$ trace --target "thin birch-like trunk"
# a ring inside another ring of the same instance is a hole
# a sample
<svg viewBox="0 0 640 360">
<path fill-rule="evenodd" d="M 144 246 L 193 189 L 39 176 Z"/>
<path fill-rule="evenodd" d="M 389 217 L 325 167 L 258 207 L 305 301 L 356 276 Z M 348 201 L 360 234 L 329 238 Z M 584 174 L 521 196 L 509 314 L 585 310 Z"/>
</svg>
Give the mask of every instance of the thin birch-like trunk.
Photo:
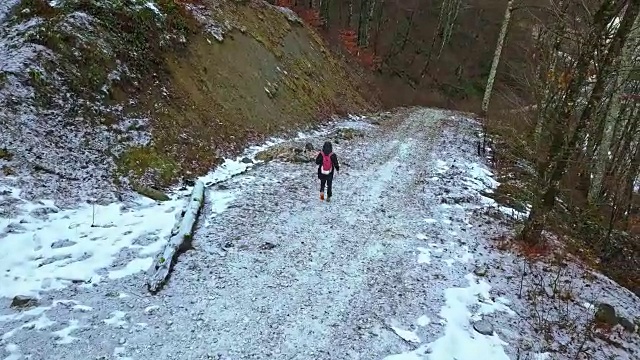
<svg viewBox="0 0 640 360">
<path fill-rule="evenodd" d="M 514 0 L 509 0 L 505 12 L 501 29 L 495 50 L 491 68 L 487 82 L 482 103 L 481 112 L 481 116 L 485 117 L 487 113 L 490 100 L 497 71 L 501 56 L 502 51 L 506 37 L 512 13 Z"/>
<path fill-rule="evenodd" d="M 605 172 L 610 156 L 610 150 L 613 138 L 613 131 L 619 118 L 621 106 L 621 97 L 624 92 L 624 86 L 631 72 L 636 54 L 636 49 L 640 35 L 640 16 L 638 16 L 635 21 L 631 32 L 622 52 L 611 101 L 611 105 L 605 119 L 605 124 L 601 141 L 598 147 L 595 155 L 593 172 L 588 196 L 589 200 L 592 204 L 599 201 Z"/>
</svg>

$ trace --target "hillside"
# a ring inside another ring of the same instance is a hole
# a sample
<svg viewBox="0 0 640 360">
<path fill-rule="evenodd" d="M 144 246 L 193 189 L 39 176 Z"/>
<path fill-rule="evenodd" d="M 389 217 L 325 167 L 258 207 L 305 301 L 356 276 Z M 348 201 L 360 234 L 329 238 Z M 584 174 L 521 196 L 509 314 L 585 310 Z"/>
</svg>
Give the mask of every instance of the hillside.
<svg viewBox="0 0 640 360">
<path fill-rule="evenodd" d="M 272 0 L 277 4 L 289 7 L 297 12 L 323 35 L 337 52 L 368 69 L 369 81 L 381 94 L 381 99 L 386 106 L 423 105 L 478 112 L 489 73 L 507 0 L 427 0 L 423 1 L 407 0 L 388 1 L 380 0 L 352 0 L 303 2 L 292 0 Z M 526 91 L 526 79 L 534 50 L 533 29 L 538 20 L 549 15 L 539 9 L 545 6 L 538 1 L 520 0 L 514 4 L 518 9 L 514 15 L 502 53 L 502 59 L 497 77 L 494 103 L 497 108 L 511 107 L 515 103 L 532 101 L 531 94 Z"/>
<path fill-rule="evenodd" d="M 329 118 L 332 114 L 367 110 L 370 105 L 360 94 L 357 80 L 352 77 L 344 64 L 332 57 L 320 39 L 290 11 L 263 2 L 142 0 L 119 1 L 67 0 L 52 2 L 44 0 L 24 0 L 5 3 L 2 8 L 0 30 L 0 138 L 0 164 L 5 182 L 23 189 L 23 196 L 53 198 L 62 204 L 94 199 L 99 202 L 112 201 L 130 187 L 149 194 L 149 187 L 163 188 L 205 173 L 221 161 L 223 156 L 236 152 L 248 142 L 254 142 L 266 136 L 293 130 Z"/>
</svg>

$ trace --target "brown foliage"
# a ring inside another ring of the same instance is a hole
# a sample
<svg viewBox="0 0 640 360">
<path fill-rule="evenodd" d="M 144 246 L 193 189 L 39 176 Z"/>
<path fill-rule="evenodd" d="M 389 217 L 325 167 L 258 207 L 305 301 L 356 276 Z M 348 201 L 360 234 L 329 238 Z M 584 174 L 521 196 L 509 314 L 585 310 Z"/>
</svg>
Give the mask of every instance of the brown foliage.
<svg viewBox="0 0 640 360">
<path fill-rule="evenodd" d="M 320 14 L 318 10 L 310 9 L 299 9 L 297 12 L 300 17 L 309 25 L 314 28 L 320 28 L 323 24 L 323 22 L 320 16 Z"/>
</svg>

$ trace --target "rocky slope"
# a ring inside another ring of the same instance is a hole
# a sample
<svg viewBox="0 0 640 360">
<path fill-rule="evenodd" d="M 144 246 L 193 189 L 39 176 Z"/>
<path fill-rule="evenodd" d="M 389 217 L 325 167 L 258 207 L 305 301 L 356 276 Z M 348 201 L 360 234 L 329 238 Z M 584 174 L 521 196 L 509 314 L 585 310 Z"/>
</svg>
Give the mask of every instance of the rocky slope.
<svg viewBox="0 0 640 360">
<path fill-rule="evenodd" d="M 361 95 L 347 68 L 329 53 L 320 39 L 291 12 L 262 2 L 147 0 L 58 0 L 12 0 L 0 6 L 0 132 L 0 165 L 3 183 L 24 189 L 22 196 L 55 198 L 61 204 L 92 200 L 106 202 L 114 200 L 124 190 L 133 188 L 143 192 L 146 187 L 166 187 L 208 171 L 224 156 L 263 136 L 303 127 L 338 112 L 363 111 L 370 106 Z"/>
</svg>

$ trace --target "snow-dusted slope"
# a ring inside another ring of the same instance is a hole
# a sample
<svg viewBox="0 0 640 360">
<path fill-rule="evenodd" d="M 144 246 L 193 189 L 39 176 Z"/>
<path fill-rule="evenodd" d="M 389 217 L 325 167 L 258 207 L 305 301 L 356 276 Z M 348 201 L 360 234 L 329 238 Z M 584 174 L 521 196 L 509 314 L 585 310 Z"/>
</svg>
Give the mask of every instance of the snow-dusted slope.
<svg viewBox="0 0 640 360">
<path fill-rule="evenodd" d="M 119 81 L 140 81 L 143 73 L 119 60 L 117 54 L 127 48 L 126 41 L 117 38 L 122 35 L 111 31 L 105 21 L 83 10 L 83 6 L 90 8 L 91 1 L 83 3 L 73 0 L 31 2 L 10 0 L 0 4 L 0 122 L 4 130 L 0 133 L 0 148 L 8 150 L 12 158 L 0 158 L 0 181 L 8 186 L 20 188 L 25 197 L 53 197 L 60 206 L 94 199 L 102 203 L 116 200 L 113 171 L 115 167 L 114 157 L 120 154 L 129 146 L 144 145 L 150 143 L 149 118 L 144 111 L 125 111 L 126 106 L 136 107 L 138 98 L 132 96 L 126 104 L 109 100 L 109 94 Z M 153 5 L 153 1 L 135 1 L 125 3 L 105 1 L 96 3 L 93 11 L 111 12 L 115 15 L 142 13 L 145 4 Z M 148 32 L 159 31 L 162 14 L 158 14 L 158 29 L 149 28 Z"/>
<path fill-rule="evenodd" d="M 94 270 L 106 276 L 94 285 L 65 283 L 65 288 L 43 292 L 39 306 L 26 311 L 2 309 L 0 343 L 12 360 L 28 355 L 32 359 L 100 358 L 217 359 L 417 359 L 443 360 L 516 359 L 519 354 L 534 359 L 566 359 L 576 350 L 585 350 L 595 359 L 637 359 L 639 347 L 638 336 L 625 331 L 602 340 L 588 340 L 585 345 L 567 329 L 555 329 L 550 338 L 533 330 L 536 321 L 561 314 L 555 303 L 543 298 L 535 308 L 521 294 L 535 288 L 527 276 L 521 288 L 519 274 L 521 259 L 494 249 L 492 237 L 511 231 L 504 217 L 513 214 L 479 195 L 496 185 L 489 171 L 475 155 L 476 123 L 455 114 L 429 109 L 414 109 L 400 113 L 376 126 L 358 122 L 347 125 L 363 130 L 366 136 L 334 145 L 343 167 L 335 182 L 333 203 L 320 203 L 314 165 L 271 162 L 209 187 L 208 200 L 195 237 L 195 250 L 183 254 L 167 287 L 156 297 L 145 292 L 143 273 L 131 271 L 132 253 L 150 248 L 128 245 L 134 234 L 123 235 L 129 219 L 142 214 L 143 224 L 131 225 L 134 232 L 162 223 L 168 209 L 155 205 L 120 214 L 108 243 L 120 241 L 127 250 L 111 268 Z M 594 302 L 608 302 L 627 318 L 640 312 L 640 300 L 598 275 L 582 280 L 583 270 L 571 264 L 559 278 L 562 284 L 574 284 L 572 299 L 564 304 L 577 329 L 590 316 Z M 83 234 L 105 236 L 103 229 L 80 228 Z M 318 147 L 327 137 L 319 133 L 309 138 Z M 21 283 L 0 276 L 3 286 Z M 227 162 L 228 169 L 244 167 L 241 162 Z M 61 251 L 43 247 L 33 255 Z M 213 183 L 227 175 L 216 173 L 208 180 Z M 79 236 L 70 248 L 89 241 Z M 27 225 L 27 234 L 39 234 Z M 129 277 L 107 276 L 116 272 Z M 161 216 L 147 215 L 154 210 Z M 32 276 L 43 276 L 34 269 Z M 53 222 L 62 225 L 66 218 Z"/>
<path fill-rule="evenodd" d="M 299 129 L 323 119 L 324 110 L 361 111 L 367 107 L 341 61 L 334 58 L 315 34 L 288 13 L 263 1 L 241 2 L 226 0 L 215 1 L 115 0 L 0 1 L 0 184 L 22 190 L 21 196 L 28 199 L 51 198 L 62 208 L 91 200 L 103 204 L 127 197 L 132 189 L 144 193 L 144 187 L 166 188 L 183 180 L 204 174 L 224 157 L 241 150 L 242 146 L 285 129 Z"/>
</svg>

